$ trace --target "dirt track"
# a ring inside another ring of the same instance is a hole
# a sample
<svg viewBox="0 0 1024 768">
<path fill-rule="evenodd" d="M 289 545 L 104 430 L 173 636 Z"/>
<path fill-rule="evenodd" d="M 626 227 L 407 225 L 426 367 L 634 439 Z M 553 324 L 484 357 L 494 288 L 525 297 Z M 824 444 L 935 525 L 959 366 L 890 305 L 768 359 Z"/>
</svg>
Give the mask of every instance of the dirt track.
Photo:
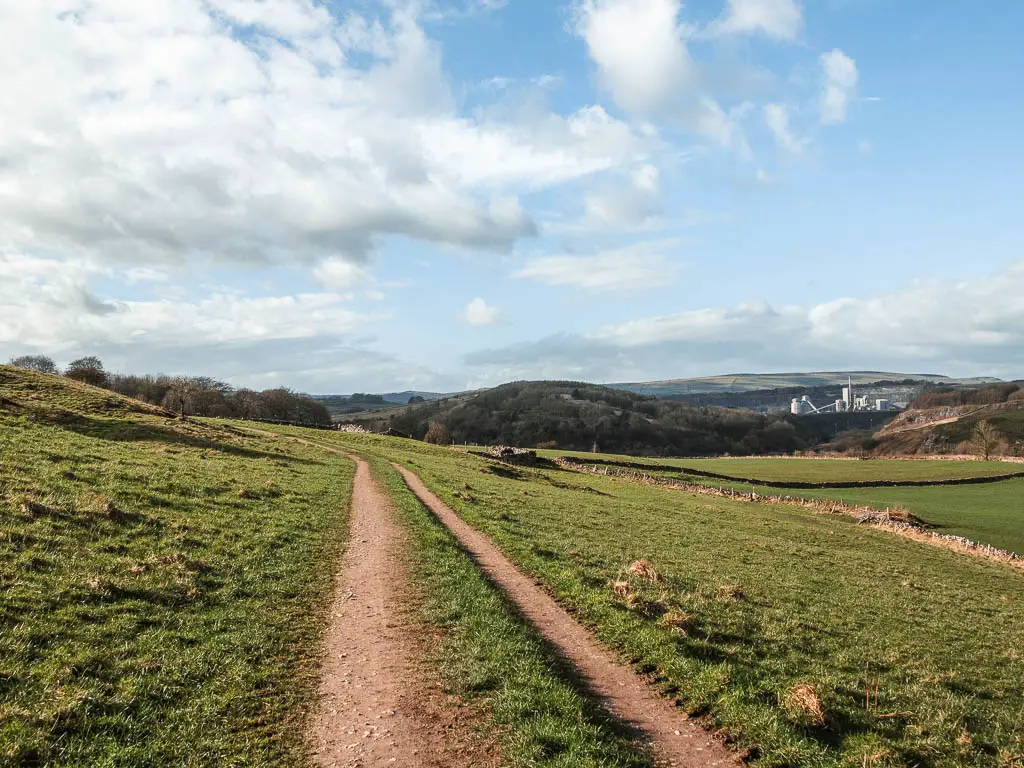
<svg viewBox="0 0 1024 768">
<path fill-rule="evenodd" d="M 549 596 L 511 563 L 487 537 L 470 526 L 428 489 L 417 476 L 402 467 L 398 467 L 409 487 L 454 534 L 484 572 L 506 592 L 519 609 L 560 652 L 574 664 L 585 684 L 600 698 L 611 713 L 646 735 L 650 742 L 659 764 L 687 768 L 739 765 L 739 761 L 721 744 L 655 692 L 630 668 L 617 662 L 594 638 Z"/>
<path fill-rule="evenodd" d="M 329 625 L 325 633 L 325 656 L 321 671 L 320 707 L 311 720 L 308 738 L 315 765 L 329 766 L 483 766 L 495 764 L 491 744 L 484 743 L 471 724 L 460 719 L 462 711 L 444 696 L 421 661 L 425 651 L 422 629 L 409 613 L 410 595 L 402 555 L 403 531 L 393 518 L 394 510 L 387 496 L 376 484 L 365 461 L 359 461 L 357 467 L 351 509 L 350 539 L 336 583 Z"/>
</svg>

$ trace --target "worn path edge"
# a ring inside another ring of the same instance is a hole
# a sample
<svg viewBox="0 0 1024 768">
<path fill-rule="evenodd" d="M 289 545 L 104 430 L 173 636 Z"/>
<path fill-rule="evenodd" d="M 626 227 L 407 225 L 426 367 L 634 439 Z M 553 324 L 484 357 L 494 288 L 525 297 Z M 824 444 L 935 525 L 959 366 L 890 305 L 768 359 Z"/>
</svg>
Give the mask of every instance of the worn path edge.
<svg viewBox="0 0 1024 768">
<path fill-rule="evenodd" d="M 349 543 L 336 576 L 328 623 L 325 629 L 318 702 L 307 726 L 307 742 L 314 765 L 371 768 L 379 766 L 472 766 L 494 764 L 485 744 L 478 743 L 453 721 L 438 686 L 430 684 L 421 665 L 422 647 L 416 642 L 417 626 L 410 613 L 407 573 L 402 560 L 404 534 L 387 493 L 378 486 L 366 461 L 343 453 L 356 464 L 350 515 Z"/>
</svg>

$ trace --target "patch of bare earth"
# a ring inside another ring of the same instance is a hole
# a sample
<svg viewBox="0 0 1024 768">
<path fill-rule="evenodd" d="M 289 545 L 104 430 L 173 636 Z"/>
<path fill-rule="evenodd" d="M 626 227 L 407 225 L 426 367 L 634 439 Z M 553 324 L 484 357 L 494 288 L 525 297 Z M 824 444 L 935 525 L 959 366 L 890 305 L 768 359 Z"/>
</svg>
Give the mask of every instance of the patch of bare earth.
<svg viewBox="0 0 1024 768">
<path fill-rule="evenodd" d="M 610 713 L 643 735 L 650 745 L 659 765 L 692 768 L 739 765 L 740 761 L 721 743 L 655 691 L 632 669 L 621 663 L 532 580 L 517 569 L 486 536 L 466 523 L 423 484 L 419 477 L 402 467 L 398 467 L 410 489 L 458 539 L 480 568 L 502 589 L 539 631 L 577 670 L 583 683 L 599 698 Z"/>
<path fill-rule="evenodd" d="M 416 620 L 411 607 L 416 602 L 403 563 L 404 531 L 394 518 L 392 503 L 374 480 L 366 463 L 358 460 L 351 509 L 350 540 L 337 577 L 329 624 L 325 634 L 319 705 L 310 722 L 308 741 L 314 764 L 322 766 L 497 766 L 493 741 L 483 732 L 480 715 L 443 693 L 425 659 L 435 639 Z"/>
</svg>

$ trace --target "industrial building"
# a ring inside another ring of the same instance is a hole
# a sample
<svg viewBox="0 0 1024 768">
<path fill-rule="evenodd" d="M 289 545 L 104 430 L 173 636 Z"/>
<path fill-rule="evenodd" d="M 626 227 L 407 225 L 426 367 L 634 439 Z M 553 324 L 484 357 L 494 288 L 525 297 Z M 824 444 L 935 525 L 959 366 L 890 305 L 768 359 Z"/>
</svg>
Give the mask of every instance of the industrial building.
<svg viewBox="0 0 1024 768">
<path fill-rule="evenodd" d="M 796 415 L 808 415 L 817 414 L 874 411 L 890 411 L 893 407 L 888 399 L 878 398 L 872 404 L 867 396 L 857 397 L 850 378 L 847 385 L 842 388 L 842 398 L 819 407 L 813 403 L 808 395 L 791 399 L 791 414 Z"/>
</svg>

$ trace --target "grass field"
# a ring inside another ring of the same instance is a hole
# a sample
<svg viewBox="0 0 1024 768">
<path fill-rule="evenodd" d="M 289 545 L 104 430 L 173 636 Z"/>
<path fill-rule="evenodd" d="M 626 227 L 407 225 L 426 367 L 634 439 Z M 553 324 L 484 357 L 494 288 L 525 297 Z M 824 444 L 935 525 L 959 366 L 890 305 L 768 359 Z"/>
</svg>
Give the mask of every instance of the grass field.
<svg viewBox="0 0 1024 768">
<path fill-rule="evenodd" d="M 489 534 L 503 549 L 612 646 L 656 678 L 663 689 L 747 747 L 755 764 L 778 766 L 1020 766 L 1024 760 L 1024 603 L 1024 580 L 1012 569 L 858 526 L 854 522 L 784 506 L 753 505 L 635 485 L 622 480 L 563 472 L 496 467 L 476 457 L 399 440 L 331 435 L 331 439 L 397 458 L 416 472 L 467 520 Z M 626 575 L 626 568 L 638 558 L 647 558 L 662 576 L 656 584 Z M 824 710 L 821 721 L 799 705 L 800 685 L 812 686 Z M 630 583 L 625 600 L 609 587 L 618 578 Z"/>
<path fill-rule="evenodd" d="M 247 436 L 221 427 L 177 421 L 141 404 L 51 377 L 0 367 L 0 765 L 9 766 L 301 765 L 305 760 L 301 726 L 315 686 L 317 644 L 334 564 L 343 544 L 352 475 L 350 462 L 298 444 Z"/>
<path fill-rule="evenodd" d="M 794 490 L 792 496 L 836 499 L 850 503 L 881 508 L 897 507 L 912 512 L 939 532 L 964 537 L 1024 555 L 1024 479 L 1015 479 L 990 484 L 935 487 L 896 487 L 814 490 Z M 697 477 L 687 477 L 689 481 L 750 491 L 751 485 L 703 480 Z M 779 488 L 757 487 L 753 489 L 761 495 L 779 494 Z"/>
<path fill-rule="evenodd" d="M 924 487 L 875 487 L 814 490 L 801 488 L 791 490 L 748 483 L 724 481 L 669 471 L 661 474 L 665 478 L 747 492 L 752 490 L 761 495 L 790 495 L 807 498 L 826 498 L 880 508 L 900 507 L 912 512 L 939 532 L 964 537 L 1024 555 L 1024 478 L 983 484 Z M 662 460 L 643 459 L 643 463 L 688 467 L 725 474 L 730 465 L 754 473 L 757 477 L 802 482 L 860 479 L 944 479 L 937 472 L 946 469 L 949 477 L 984 476 L 983 471 L 1001 475 L 1000 468 L 1015 467 L 1019 470 L 1023 465 L 1007 462 L 901 461 L 870 460 L 864 461 L 777 459 L 731 459 L 695 461 L 666 459 Z M 637 461 L 633 457 L 596 455 L 611 461 Z M 805 468 L 817 464 L 835 468 L 836 475 L 822 474 L 819 467 Z M 964 470 L 974 467 L 979 470 L 977 475 L 964 475 Z M 586 458 L 595 454 L 572 454 L 551 452 L 555 455 L 576 455 Z"/>
<path fill-rule="evenodd" d="M 577 687 L 572 674 L 481 574 L 448 534 L 405 488 L 387 460 L 403 462 L 624 657 L 762 766 L 1024 766 L 1024 579 L 1011 569 L 785 505 L 752 505 L 573 472 L 504 467 L 469 455 L 406 440 L 273 428 L 367 454 L 410 531 L 410 555 L 425 632 L 437 633 L 437 669 L 446 686 L 496 725 L 505 764 L 520 766 L 644 766 L 650 763 Z M 335 564 L 343 543 L 353 468 L 347 460 L 310 445 L 250 432 L 234 423 L 176 420 L 146 406 L 54 378 L 0 369 L 0 765 L 302 765 L 302 725 L 314 691 L 318 642 Z M 1010 483 L 937 489 L 867 489 L 863 492 L 995 492 Z M 645 557 L 660 574 L 655 582 L 628 573 L 629 564 Z M 1012 505 L 990 524 L 1012 528 Z"/>
<path fill-rule="evenodd" d="M 682 467 L 734 477 L 776 482 L 845 482 L 924 481 L 994 476 L 1024 472 L 1024 464 L 1011 462 L 989 461 L 903 460 L 875 459 L 857 460 L 784 458 L 734 458 L 690 459 L 680 458 L 650 459 L 608 454 L 599 454 L 550 450 L 537 452 L 551 459 L 560 455 Z"/>
</svg>

